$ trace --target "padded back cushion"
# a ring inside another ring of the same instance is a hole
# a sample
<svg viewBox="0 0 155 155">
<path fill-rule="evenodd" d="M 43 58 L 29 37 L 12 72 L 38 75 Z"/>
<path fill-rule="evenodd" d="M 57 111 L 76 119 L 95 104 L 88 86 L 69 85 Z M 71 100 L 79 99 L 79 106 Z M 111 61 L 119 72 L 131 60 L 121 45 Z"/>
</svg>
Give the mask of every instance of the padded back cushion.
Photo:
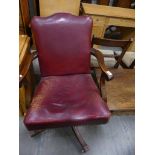
<svg viewBox="0 0 155 155">
<path fill-rule="evenodd" d="M 58 13 L 48 17 L 33 17 L 31 24 L 32 30 L 35 40 L 38 53 L 39 62 L 41 74 L 41 76 L 63 75 L 72 74 L 80 74 L 89 73 L 90 71 L 90 58 L 91 38 L 92 24 L 92 20 L 90 17 L 84 16 L 76 16 L 66 13 Z"/>
</svg>

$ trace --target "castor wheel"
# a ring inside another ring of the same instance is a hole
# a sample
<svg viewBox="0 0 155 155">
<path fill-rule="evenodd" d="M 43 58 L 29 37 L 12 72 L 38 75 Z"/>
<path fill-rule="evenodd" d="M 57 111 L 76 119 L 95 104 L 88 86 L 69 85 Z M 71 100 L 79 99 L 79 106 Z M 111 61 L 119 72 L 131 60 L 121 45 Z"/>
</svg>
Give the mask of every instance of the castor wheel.
<svg viewBox="0 0 155 155">
<path fill-rule="evenodd" d="M 89 149 L 88 145 L 87 145 L 83 147 L 82 152 L 83 153 L 87 152 Z"/>
</svg>

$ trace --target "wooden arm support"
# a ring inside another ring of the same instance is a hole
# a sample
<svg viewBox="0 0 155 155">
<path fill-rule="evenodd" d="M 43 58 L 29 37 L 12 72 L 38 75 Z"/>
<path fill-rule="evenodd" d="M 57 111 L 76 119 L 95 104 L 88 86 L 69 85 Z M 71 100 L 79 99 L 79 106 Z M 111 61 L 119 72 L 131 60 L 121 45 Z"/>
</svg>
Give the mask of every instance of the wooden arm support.
<svg viewBox="0 0 155 155">
<path fill-rule="evenodd" d="M 101 69 L 103 75 L 107 81 L 111 81 L 109 80 L 113 79 L 113 75 L 106 67 L 104 63 L 104 56 L 99 50 L 92 48 L 91 50 L 91 54 L 96 57 L 99 65 Z"/>
</svg>

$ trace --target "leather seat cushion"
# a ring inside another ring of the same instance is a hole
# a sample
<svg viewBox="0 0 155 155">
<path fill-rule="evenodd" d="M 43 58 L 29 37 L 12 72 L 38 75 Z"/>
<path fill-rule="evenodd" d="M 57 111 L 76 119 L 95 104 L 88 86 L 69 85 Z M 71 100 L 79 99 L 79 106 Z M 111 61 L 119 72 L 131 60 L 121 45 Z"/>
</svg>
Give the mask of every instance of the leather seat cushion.
<svg viewBox="0 0 155 155">
<path fill-rule="evenodd" d="M 55 76 L 43 77 L 40 82 L 36 90 L 30 107 L 25 117 L 24 122 L 27 128 L 31 130 L 56 127 L 69 126 L 86 124 L 93 123 L 106 123 L 111 115 L 108 108 L 106 102 L 105 104 L 100 96 L 99 91 L 94 82 L 90 74 L 76 74 L 78 75 Z"/>
</svg>

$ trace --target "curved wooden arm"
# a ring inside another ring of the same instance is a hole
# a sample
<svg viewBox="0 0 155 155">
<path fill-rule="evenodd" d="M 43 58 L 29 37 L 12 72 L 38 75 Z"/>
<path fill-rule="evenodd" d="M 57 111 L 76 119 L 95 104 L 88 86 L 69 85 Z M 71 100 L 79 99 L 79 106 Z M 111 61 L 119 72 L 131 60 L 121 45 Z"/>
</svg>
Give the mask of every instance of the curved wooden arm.
<svg viewBox="0 0 155 155">
<path fill-rule="evenodd" d="M 91 50 L 91 54 L 96 57 L 99 65 L 102 71 L 102 73 L 107 81 L 111 80 L 112 78 L 113 80 L 113 75 L 106 67 L 104 63 L 104 56 L 99 50 L 92 48 Z"/>
</svg>

